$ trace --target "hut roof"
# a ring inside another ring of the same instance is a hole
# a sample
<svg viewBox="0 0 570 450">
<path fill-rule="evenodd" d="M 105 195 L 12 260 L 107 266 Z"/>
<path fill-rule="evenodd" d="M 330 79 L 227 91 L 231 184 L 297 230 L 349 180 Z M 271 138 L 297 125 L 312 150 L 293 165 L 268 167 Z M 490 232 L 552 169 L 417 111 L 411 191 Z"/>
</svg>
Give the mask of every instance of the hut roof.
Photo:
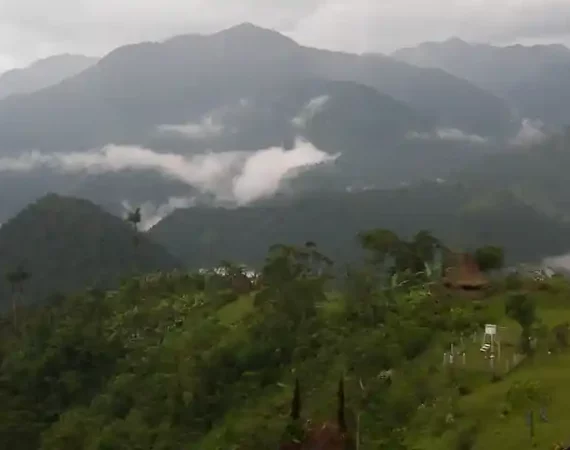
<svg viewBox="0 0 570 450">
<path fill-rule="evenodd" d="M 487 286 L 489 282 L 486 276 L 481 271 L 473 256 L 466 253 L 456 254 L 454 258 L 455 260 L 451 267 L 447 269 L 444 279 L 445 284 L 452 287 L 467 289 L 478 289 Z"/>
</svg>

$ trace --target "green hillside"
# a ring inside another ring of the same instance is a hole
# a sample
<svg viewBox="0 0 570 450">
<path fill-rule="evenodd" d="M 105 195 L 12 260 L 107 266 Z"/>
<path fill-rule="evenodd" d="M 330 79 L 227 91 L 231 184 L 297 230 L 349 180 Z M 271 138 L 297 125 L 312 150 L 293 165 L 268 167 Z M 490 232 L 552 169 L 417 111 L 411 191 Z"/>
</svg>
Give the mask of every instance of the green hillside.
<svg viewBox="0 0 570 450">
<path fill-rule="evenodd" d="M 116 286 L 124 276 L 129 277 L 138 272 L 150 272 L 162 269 L 173 269 L 179 266 L 177 260 L 160 246 L 137 232 L 122 219 L 112 215 L 90 202 L 75 198 L 50 194 L 29 205 L 17 215 L 2 225 L 0 229 L 0 311 L 8 308 L 14 297 L 13 292 L 17 291 L 18 303 L 24 304 L 44 301 L 53 294 L 67 294 L 90 287 L 107 288 Z M 30 275 L 23 283 L 10 283 L 10 275 L 21 269 Z"/>
<path fill-rule="evenodd" d="M 16 334 L 6 315 L 0 348 L 0 441 L 9 448 L 24 450 L 198 449 L 202 450 L 277 448 L 286 435 L 295 380 L 299 380 L 303 419 L 335 422 L 337 380 L 344 377 L 346 426 L 362 450 L 523 448 L 532 445 L 524 421 L 526 411 L 544 408 L 548 423 L 536 419 L 535 439 L 538 448 L 552 448 L 553 443 L 566 439 L 567 401 L 565 384 L 570 315 L 570 283 L 560 277 L 538 280 L 517 275 L 492 277 L 484 291 L 466 292 L 443 287 L 437 262 L 441 253 L 446 267 L 451 263 L 450 254 L 428 233 L 420 233 L 408 242 L 383 229 L 359 235 L 371 262 L 358 270 L 352 267 L 344 276 L 330 279 L 332 262 L 311 243 L 300 247 L 274 246 L 268 254 L 262 273 L 249 292 L 238 267 L 226 263 L 226 274 L 169 272 L 135 278 L 106 293 L 92 290 L 28 312 Z M 486 323 L 497 324 L 501 348 L 493 370 L 481 349 L 483 328 Z M 482 267 L 496 267 L 501 259 L 479 258 Z M 442 360 L 452 343 L 456 354 L 453 364 Z M 416 272 L 427 263 L 431 270 Z"/>
</svg>

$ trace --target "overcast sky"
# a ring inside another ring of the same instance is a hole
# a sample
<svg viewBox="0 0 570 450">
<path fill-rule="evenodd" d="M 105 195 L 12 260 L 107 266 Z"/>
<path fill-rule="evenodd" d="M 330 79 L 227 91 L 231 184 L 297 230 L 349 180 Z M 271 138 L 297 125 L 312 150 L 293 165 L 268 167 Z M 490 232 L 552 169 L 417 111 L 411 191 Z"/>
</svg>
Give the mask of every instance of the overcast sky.
<svg viewBox="0 0 570 450">
<path fill-rule="evenodd" d="M 0 71 L 57 53 L 66 52 L 101 55 L 120 45 L 143 40 L 159 40 L 176 34 L 196 32 L 208 33 L 246 21 L 282 31 L 306 45 L 358 52 L 372 51 L 389 52 L 399 47 L 413 45 L 424 40 L 443 40 L 451 36 L 457 36 L 470 41 L 505 43 L 563 42 L 570 45 L 570 0 L 48 0 L 0 0 Z"/>
</svg>

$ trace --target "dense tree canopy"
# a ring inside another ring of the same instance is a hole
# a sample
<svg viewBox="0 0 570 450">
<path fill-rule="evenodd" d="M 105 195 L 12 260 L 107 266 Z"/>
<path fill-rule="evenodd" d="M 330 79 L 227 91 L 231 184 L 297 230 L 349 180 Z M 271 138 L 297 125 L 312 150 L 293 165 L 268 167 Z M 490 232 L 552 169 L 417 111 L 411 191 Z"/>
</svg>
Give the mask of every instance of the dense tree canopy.
<svg viewBox="0 0 570 450">
<path fill-rule="evenodd" d="M 47 305 L 25 310 L 20 322 L 21 333 L 14 333 L 9 316 L 0 325 L 0 442 L 18 450 L 219 449 L 299 448 L 314 450 L 316 443 L 329 442 L 327 450 L 358 447 L 363 450 L 410 449 L 422 431 L 438 434 L 446 427 L 459 439 L 472 439 L 463 428 L 454 429 L 449 418 L 458 414 L 458 394 L 472 387 L 459 369 L 442 367 L 440 349 L 459 342 L 491 320 L 497 309 L 463 297 L 459 291 L 446 289 L 439 281 L 442 272 L 426 270 L 445 246 L 425 230 L 407 240 L 381 228 L 361 233 L 359 238 L 372 257 L 369 262 L 334 272 L 333 263 L 312 241 L 300 246 L 278 244 L 270 248 L 263 266 L 245 292 L 234 281 L 246 274 L 242 267 L 225 261 L 223 270 L 192 272 L 177 271 L 142 275 L 124 281 L 116 291 L 91 289 L 76 295 L 54 297 Z M 520 323 L 524 335 L 534 322 L 532 303 L 516 289 L 507 302 L 507 313 Z M 427 417 L 421 408 L 430 408 Z"/>
</svg>

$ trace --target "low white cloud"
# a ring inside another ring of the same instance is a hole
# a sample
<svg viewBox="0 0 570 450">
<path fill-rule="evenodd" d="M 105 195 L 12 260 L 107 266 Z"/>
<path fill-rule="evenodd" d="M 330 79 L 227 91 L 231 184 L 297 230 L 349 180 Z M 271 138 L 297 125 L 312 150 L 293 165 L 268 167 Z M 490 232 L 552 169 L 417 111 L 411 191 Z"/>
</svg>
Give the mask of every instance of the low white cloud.
<svg viewBox="0 0 570 450">
<path fill-rule="evenodd" d="M 463 142 L 480 145 L 484 145 L 488 143 L 488 139 L 482 136 L 474 134 L 468 134 L 459 129 L 451 128 L 439 128 L 432 132 L 418 132 L 412 131 L 406 134 L 407 139 L 434 140 L 452 141 L 459 142 Z"/>
<path fill-rule="evenodd" d="M 323 110 L 330 99 L 329 95 L 323 95 L 312 99 L 306 104 L 303 107 L 299 113 L 292 119 L 292 123 L 295 127 L 300 128 L 305 128 L 310 120 L 317 114 Z"/>
<path fill-rule="evenodd" d="M 526 147 L 538 144 L 542 142 L 546 138 L 546 134 L 543 130 L 544 125 L 542 121 L 525 118 L 521 122 L 521 126 L 517 134 L 509 143 L 514 146 Z"/>
<path fill-rule="evenodd" d="M 159 132 L 182 135 L 185 137 L 196 139 L 205 139 L 217 136 L 223 133 L 224 129 L 224 125 L 220 122 L 212 115 L 208 115 L 199 122 L 197 123 L 175 124 L 169 124 L 159 125 L 157 128 Z"/>
<path fill-rule="evenodd" d="M 453 141 L 458 141 L 467 142 L 475 144 L 486 144 L 488 141 L 488 139 L 479 135 L 473 134 L 465 134 L 462 130 L 451 128 L 446 128 L 444 129 L 438 129 L 436 132 L 438 138 L 442 140 Z"/>
<path fill-rule="evenodd" d="M 127 200 L 123 201 L 122 205 L 127 213 L 134 210 L 136 207 L 140 207 L 141 219 L 140 227 L 143 231 L 147 231 L 173 212 L 178 209 L 188 208 L 194 205 L 196 201 L 194 197 L 171 197 L 164 203 L 157 206 L 150 202 L 146 202 L 140 205 L 133 205 Z"/>
<path fill-rule="evenodd" d="M 297 140 L 293 149 L 287 150 L 279 147 L 275 147 L 254 151 L 236 151 L 217 153 L 210 152 L 191 156 L 169 153 L 160 153 L 149 149 L 131 146 L 108 145 L 101 149 L 85 152 L 47 154 L 36 151 L 23 154 L 15 158 L 0 158 L 0 172 L 28 172 L 38 168 L 49 168 L 56 171 L 72 173 L 104 173 L 137 170 L 143 171 L 154 170 L 169 178 L 180 181 L 202 192 L 213 194 L 217 200 L 243 205 L 261 199 L 271 197 L 277 192 L 283 181 L 299 174 L 298 169 L 311 167 L 324 162 L 335 160 L 339 155 L 330 155 L 318 149 L 308 142 Z"/>
<path fill-rule="evenodd" d="M 271 148 L 257 152 L 247 158 L 239 175 L 233 181 L 233 193 L 239 204 L 247 204 L 260 198 L 273 195 L 277 192 L 283 180 L 296 176 L 300 173 L 295 169 L 311 167 L 324 162 L 336 159 L 339 155 L 329 155 L 309 144 L 298 145 L 293 149 L 287 151 L 281 148 Z"/>
<path fill-rule="evenodd" d="M 191 139 L 198 139 L 203 140 L 221 135 L 225 132 L 236 132 L 235 127 L 230 126 L 227 122 L 237 118 L 250 111 L 254 104 L 250 99 L 242 98 L 235 104 L 229 104 L 212 110 L 208 112 L 197 122 L 191 122 L 180 124 L 162 124 L 157 126 L 156 129 L 159 133 L 167 133 L 185 137 Z"/>
<path fill-rule="evenodd" d="M 566 273 L 570 273 L 570 253 L 566 254 L 544 258 L 542 262 L 543 266 L 548 267 L 556 271 L 561 271 Z"/>
</svg>

